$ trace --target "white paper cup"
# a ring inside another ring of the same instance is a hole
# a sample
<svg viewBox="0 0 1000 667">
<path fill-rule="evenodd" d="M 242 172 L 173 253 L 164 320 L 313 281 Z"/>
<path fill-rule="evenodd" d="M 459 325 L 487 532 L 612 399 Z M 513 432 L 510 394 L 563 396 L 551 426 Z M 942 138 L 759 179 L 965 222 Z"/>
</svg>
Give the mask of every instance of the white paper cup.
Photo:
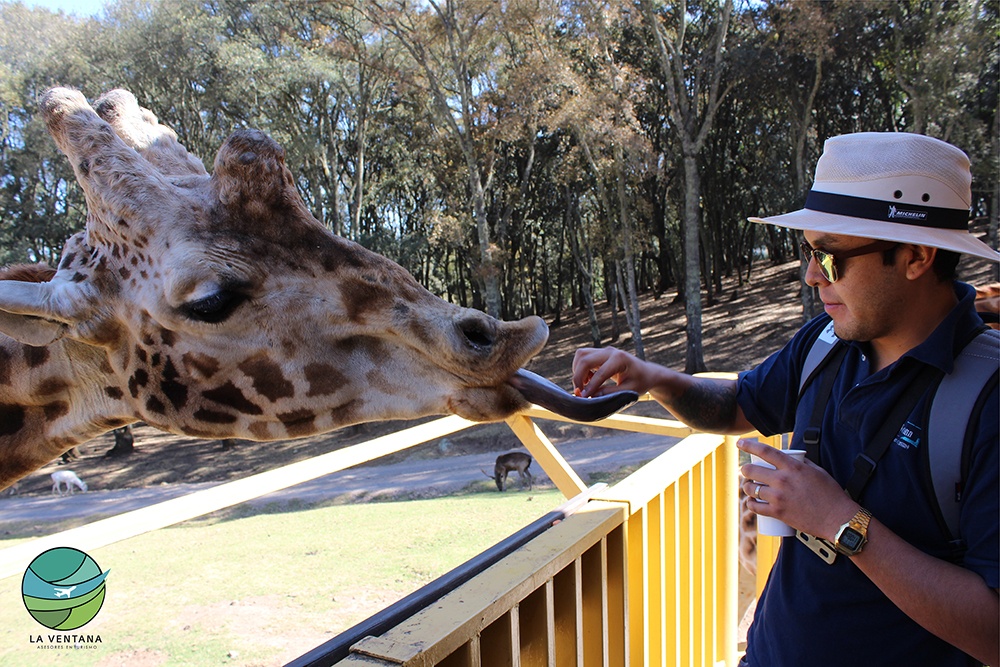
<svg viewBox="0 0 1000 667">
<path fill-rule="evenodd" d="M 776 518 L 757 514 L 757 524 L 758 534 L 778 537 L 792 536 L 795 534 L 795 530 Z M 805 450 L 782 450 L 784 454 L 792 457 L 799 461 L 803 461 L 805 456 Z M 773 465 L 756 456 L 751 454 L 751 463 L 764 467 L 775 469 Z"/>
</svg>

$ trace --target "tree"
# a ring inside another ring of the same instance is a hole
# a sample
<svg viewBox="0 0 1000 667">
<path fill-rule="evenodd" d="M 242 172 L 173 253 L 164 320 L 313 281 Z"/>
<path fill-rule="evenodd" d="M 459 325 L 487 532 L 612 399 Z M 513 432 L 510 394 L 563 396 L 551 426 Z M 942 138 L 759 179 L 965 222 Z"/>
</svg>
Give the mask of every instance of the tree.
<svg viewBox="0 0 1000 667">
<path fill-rule="evenodd" d="M 656 8 L 653 0 L 641 0 L 646 22 L 653 35 L 662 73 L 662 83 L 670 103 L 668 120 L 679 141 L 682 156 L 684 179 L 684 248 L 686 328 L 687 343 L 685 371 L 691 373 L 705 371 L 702 347 L 702 328 L 701 273 L 699 269 L 701 224 L 700 219 L 701 193 L 699 159 L 719 107 L 732 84 L 722 85 L 727 62 L 725 44 L 733 8 L 733 0 L 724 0 L 716 15 L 713 3 L 690 5 L 684 0 L 668 8 Z"/>
</svg>

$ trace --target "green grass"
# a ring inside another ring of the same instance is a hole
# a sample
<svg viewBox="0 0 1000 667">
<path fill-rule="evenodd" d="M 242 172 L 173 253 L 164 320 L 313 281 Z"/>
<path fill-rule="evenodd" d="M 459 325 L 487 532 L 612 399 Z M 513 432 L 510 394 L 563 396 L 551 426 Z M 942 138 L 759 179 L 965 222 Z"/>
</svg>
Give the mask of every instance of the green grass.
<svg viewBox="0 0 1000 667">
<path fill-rule="evenodd" d="M 45 646 L 51 632 L 31 619 L 20 600 L 20 576 L 0 580 L 0 662 L 4 667 L 50 665 L 279 665 L 309 650 L 463 562 L 562 503 L 562 496 L 554 489 L 533 492 L 479 493 L 448 498 L 333 506 L 287 512 L 263 511 L 222 514 L 144 535 L 90 552 L 104 571 L 110 569 L 106 602 L 97 617 L 75 634 L 101 635 L 101 643 L 89 648 L 40 648 L 30 640 L 40 635 Z M 0 540 L 0 549 L 22 540 Z"/>
</svg>

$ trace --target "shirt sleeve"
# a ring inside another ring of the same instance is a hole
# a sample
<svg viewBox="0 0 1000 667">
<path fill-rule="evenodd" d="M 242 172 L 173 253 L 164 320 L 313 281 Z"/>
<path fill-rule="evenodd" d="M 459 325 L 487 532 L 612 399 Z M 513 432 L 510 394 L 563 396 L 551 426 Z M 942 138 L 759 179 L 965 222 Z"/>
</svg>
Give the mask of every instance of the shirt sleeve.
<svg viewBox="0 0 1000 667">
<path fill-rule="evenodd" d="M 737 401 L 746 418 L 758 431 L 767 436 L 789 432 L 793 430 L 798 399 L 799 383 L 804 361 L 812 344 L 830 321 L 830 317 L 824 314 L 813 319 L 797 332 L 789 342 L 754 369 L 739 374 L 737 385 Z"/>
</svg>

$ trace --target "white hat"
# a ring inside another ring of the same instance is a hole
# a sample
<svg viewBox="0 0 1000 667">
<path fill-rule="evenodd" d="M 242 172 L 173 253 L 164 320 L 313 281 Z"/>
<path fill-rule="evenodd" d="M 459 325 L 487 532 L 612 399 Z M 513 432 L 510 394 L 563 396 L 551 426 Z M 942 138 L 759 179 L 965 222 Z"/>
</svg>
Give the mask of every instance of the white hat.
<svg viewBox="0 0 1000 667">
<path fill-rule="evenodd" d="M 749 217 L 750 221 L 799 229 L 929 246 L 1000 261 L 1000 254 L 968 231 L 971 202 L 971 176 L 969 159 L 964 152 L 945 142 L 923 135 L 908 133 L 857 133 L 828 138 L 816 167 L 815 179 L 804 209 L 781 215 L 764 218 Z"/>
</svg>

